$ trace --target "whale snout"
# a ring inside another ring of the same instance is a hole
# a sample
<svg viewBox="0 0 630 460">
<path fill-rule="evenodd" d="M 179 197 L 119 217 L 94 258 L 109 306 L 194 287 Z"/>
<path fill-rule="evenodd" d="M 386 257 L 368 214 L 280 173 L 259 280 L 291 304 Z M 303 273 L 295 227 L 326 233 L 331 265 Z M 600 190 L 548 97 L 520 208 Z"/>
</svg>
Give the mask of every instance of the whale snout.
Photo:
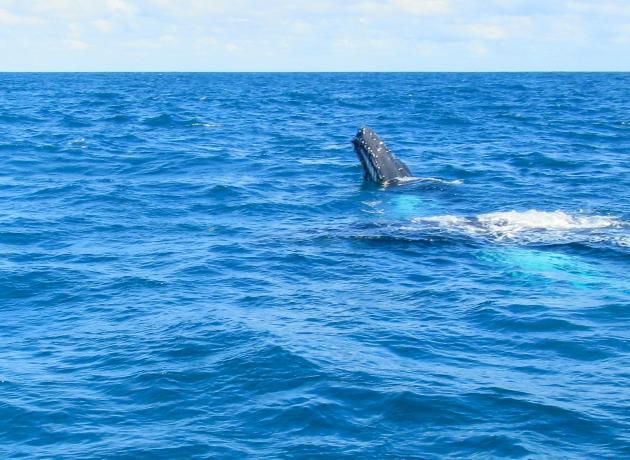
<svg viewBox="0 0 630 460">
<path fill-rule="evenodd" d="M 379 183 L 385 183 L 397 179 L 411 176 L 410 171 L 404 163 L 395 157 L 376 133 L 368 127 L 360 127 L 351 142 L 364 171 L 364 179 Z"/>
</svg>

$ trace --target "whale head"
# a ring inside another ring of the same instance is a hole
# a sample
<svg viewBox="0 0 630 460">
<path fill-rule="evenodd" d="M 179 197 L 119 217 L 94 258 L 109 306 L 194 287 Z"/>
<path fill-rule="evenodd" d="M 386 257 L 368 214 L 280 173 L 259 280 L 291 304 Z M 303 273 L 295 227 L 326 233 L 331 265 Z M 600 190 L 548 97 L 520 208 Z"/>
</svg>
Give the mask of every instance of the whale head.
<svg viewBox="0 0 630 460">
<path fill-rule="evenodd" d="M 407 177 L 411 177 L 410 171 L 404 163 L 394 156 L 377 134 L 371 129 L 367 127 L 361 127 L 351 142 L 364 170 L 364 179 L 380 184 L 386 184 Z"/>
</svg>

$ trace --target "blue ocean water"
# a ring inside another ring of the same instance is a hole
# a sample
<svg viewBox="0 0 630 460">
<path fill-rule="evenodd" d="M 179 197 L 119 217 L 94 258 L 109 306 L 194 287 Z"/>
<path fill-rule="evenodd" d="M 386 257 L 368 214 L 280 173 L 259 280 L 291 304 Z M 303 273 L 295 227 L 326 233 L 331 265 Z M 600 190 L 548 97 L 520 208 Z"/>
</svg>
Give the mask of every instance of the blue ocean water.
<svg viewBox="0 0 630 460">
<path fill-rule="evenodd" d="M 358 74 L 0 74 L 0 457 L 37 459 L 170 458 L 630 458 L 630 74 Z M 419 180 L 391 188 L 365 184 L 349 140 L 360 125 L 372 126 Z"/>
</svg>

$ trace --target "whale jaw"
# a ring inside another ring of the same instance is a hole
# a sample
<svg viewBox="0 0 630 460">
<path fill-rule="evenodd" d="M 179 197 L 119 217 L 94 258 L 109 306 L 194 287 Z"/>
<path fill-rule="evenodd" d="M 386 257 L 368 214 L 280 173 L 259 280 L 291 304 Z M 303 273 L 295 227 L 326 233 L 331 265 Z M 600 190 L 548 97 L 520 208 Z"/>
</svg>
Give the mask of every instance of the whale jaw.
<svg viewBox="0 0 630 460">
<path fill-rule="evenodd" d="M 402 161 L 395 157 L 376 133 L 368 127 L 361 127 L 352 140 L 353 147 L 360 161 L 364 171 L 364 179 L 380 184 L 385 184 L 412 176 L 408 168 Z"/>
</svg>

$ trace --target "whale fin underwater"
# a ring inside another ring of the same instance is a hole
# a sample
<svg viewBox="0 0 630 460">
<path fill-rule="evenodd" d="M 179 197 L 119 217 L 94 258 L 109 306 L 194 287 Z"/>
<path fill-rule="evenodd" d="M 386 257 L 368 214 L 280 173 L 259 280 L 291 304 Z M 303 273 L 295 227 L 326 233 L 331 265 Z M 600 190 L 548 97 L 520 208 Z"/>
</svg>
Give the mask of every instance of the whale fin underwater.
<svg viewBox="0 0 630 460">
<path fill-rule="evenodd" d="M 364 179 L 379 184 L 385 184 L 394 183 L 403 179 L 413 177 L 407 165 L 395 156 L 376 133 L 368 127 L 361 127 L 351 142 L 364 170 Z"/>
</svg>

